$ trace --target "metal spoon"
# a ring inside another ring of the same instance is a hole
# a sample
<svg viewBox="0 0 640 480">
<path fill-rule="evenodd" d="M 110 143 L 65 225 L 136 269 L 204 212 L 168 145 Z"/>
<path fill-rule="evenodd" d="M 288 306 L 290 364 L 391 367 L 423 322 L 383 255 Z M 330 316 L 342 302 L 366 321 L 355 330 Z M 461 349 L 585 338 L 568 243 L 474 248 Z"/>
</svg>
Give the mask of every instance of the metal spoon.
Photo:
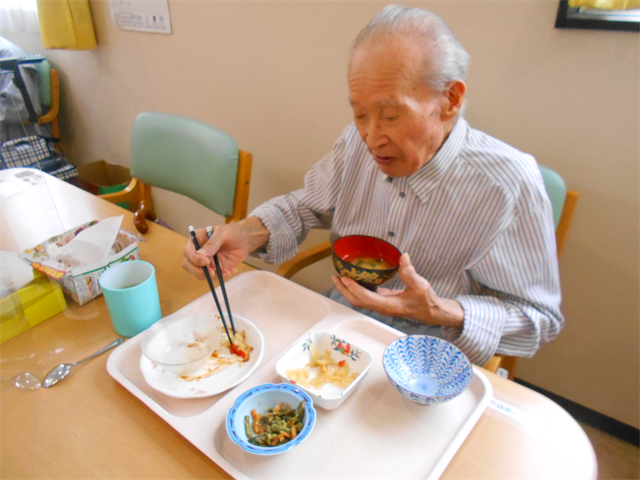
<svg viewBox="0 0 640 480">
<path fill-rule="evenodd" d="M 119 345 L 124 342 L 125 338 L 120 338 L 91 355 L 77 362 L 70 364 L 60 364 L 49 372 L 46 376 L 43 382 L 43 387 L 48 388 L 54 385 L 64 378 L 68 375 L 72 367 L 76 366 L 105 352 Z"/>
</svg>

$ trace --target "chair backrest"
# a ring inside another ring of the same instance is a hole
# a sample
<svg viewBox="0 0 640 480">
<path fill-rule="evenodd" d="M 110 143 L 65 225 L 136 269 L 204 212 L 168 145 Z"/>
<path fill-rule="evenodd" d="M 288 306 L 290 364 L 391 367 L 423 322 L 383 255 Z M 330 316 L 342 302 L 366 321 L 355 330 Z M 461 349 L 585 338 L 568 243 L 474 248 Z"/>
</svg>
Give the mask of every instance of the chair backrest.
<svg viewBox="0 0 640 480">
<path fill-rule="evenodd" d="M 43 111 L 47 111 L 51 105 L 52 101 L 51 80 L 51 65 L 46 59 L 45 61 L 35 64 L 35 66 L 38 72 L 39 82 L 39 90 L 40 100 L 43 107 Z"/>
<path fill-rule="evenodd" d="M 577 192 L 567 190 L 566 184 L 561 176 L 556 172 L 544 166 L 539 166 L 542 175 L 546 190 L 552 204 L 555 229 L 556 229 L 556 243 L 558 256 L 561 255 L 579 196 Z M 515 380 L 515 370 L 518 358 L 513 356 L 496 354 L 482 367 L 494 373 L 499 369 L 506 370 L 509 380 Z"/>
<path fill-rule="evenodd" d="M 556 172 L 544 166 L 539 166 L 544 182 L 546 190 L 552 204 L 553 209 L 554 225 L 557 229 L 565 202 L 567 191 L 566 184 L 561 176 Z"/>
<path fill-rule="evenodd" d="M 545 184 L 545 188 L 552 204 L 553 211 L 554 223 L 556 230 L 556 240 L 558 256 L 562 252 L 566 238 L 573 216 L 579 196 L 577 192 L 567 190 L 566 184 L 561 176 L 556 172 L 544 166 L 539 166 Z"/>
<path fill-rule="evenodd" d="M 224 132 L 212 126 L 196 120 L 180 116 L 150 112 L 138 114 L 133 126 L 131 140 L 131 175 L 150 185 L 187 196 L 220 215 L 227 217 L 234 213 L 234 202 L 238 172 L 239 152 L 236 142 Z"/>
<path fill-rule="evenodd" d="M 44 62 L 41 64 L 37 64 L 39 73 L 40 93 L 41 104 L 43 105 L 44 112 L 42 116 L 38 119 L 38 123 L 43 124 L 51 124 L 51 132 L 54 138 L 60 138 L 60 133 L 58 121 L 58 116 L 60 104 L 60 98 L 59 75 L 57 71 L 50 66 L 49 62 Z M 56 147 L 63 154 L 61 144 L 57 142 Z"/>
</svg>

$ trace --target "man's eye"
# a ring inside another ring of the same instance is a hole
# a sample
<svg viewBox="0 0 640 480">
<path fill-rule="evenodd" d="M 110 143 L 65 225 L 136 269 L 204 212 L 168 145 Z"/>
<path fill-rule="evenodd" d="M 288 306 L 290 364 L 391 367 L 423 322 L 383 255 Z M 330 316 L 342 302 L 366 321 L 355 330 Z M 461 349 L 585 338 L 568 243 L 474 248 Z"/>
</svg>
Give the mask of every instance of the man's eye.
<svg viewBox="0 0 640 480">
<path fill-rule="evenodd" d="M 397 116 L 388 116 L 384 118 L 386 119 L 384 120 L 391 121 L 396 120 L 397 118 Z"/>
</svg>

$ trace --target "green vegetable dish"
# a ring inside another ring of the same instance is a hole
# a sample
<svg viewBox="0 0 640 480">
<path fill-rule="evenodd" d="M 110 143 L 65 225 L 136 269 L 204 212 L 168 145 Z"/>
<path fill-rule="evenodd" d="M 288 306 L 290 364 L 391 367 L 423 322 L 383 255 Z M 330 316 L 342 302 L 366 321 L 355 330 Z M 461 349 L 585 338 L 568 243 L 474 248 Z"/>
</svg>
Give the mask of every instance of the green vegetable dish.
<svg viewBox="0 0 640 480">
<path fill-rule="evenodd" d="M 258 414 L 254 408 L 251 412 L 251 416 L 247 415 L 244 420 L 245 430 L 249 443 L 258 446 L 268 447 L 277 446 L 288 442 L 296 437 L 303 427 L 305 408 L 305 402 L 301 402 L 296 409 L 291 408 L 290 405 L 283 402 L 270 409 L 264 415 Z"/>
</svg>

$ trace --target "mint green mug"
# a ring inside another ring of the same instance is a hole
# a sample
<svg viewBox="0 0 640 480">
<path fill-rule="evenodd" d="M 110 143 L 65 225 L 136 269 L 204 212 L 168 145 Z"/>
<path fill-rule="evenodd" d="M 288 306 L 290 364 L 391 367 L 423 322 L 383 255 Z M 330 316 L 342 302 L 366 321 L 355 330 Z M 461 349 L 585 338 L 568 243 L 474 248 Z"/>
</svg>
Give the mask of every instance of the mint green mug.
<svg viewBox="0 0 640 480">
<path fill-rule="evenodd" d="M 149 263 L 141 260 L 133 260 L 115 264 L 100 275 L 99 281 L 111 318 L 114 329 L 119 335 L 126 337 L 132 337 L 142 332 L 162 318 L 154 266 Z"/>
</svg>

